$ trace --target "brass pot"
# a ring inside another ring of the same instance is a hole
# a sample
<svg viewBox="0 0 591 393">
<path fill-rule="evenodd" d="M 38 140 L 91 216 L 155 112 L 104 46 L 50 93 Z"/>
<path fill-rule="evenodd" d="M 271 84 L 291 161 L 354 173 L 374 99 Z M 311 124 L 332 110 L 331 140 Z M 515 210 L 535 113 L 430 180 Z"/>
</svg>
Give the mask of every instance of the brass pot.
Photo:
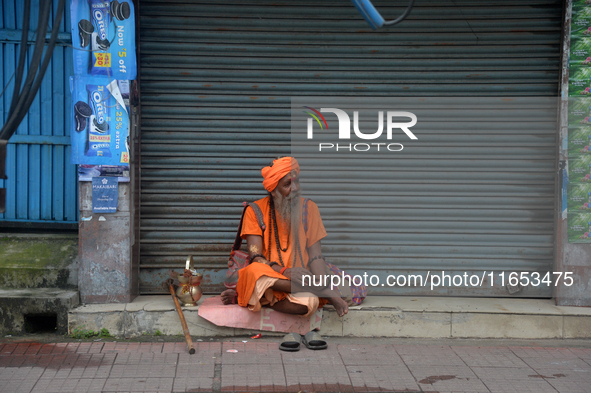
<svg viewBox="0 0 591 393">
<path fill-rule="evenodd" d="M 197 274 L 192 276 L 190 279 L 190 285 L 194 286 L 198 286 L 201 284 L 203 276 L 201 273 L 197 273 Z"/>
<path fill-rule="evenodd" d="M 203 292 L 199 285 L 200 285 L 202 278 L 202 274 L 197 274 L 196 276 L 188 277 L 180 276 L 178 277 L 179 285 L 176 291 L 176 295 L 181 302 L 182 302 L 184 306 L 195 306 L 202 296 Z"/>
</svg>

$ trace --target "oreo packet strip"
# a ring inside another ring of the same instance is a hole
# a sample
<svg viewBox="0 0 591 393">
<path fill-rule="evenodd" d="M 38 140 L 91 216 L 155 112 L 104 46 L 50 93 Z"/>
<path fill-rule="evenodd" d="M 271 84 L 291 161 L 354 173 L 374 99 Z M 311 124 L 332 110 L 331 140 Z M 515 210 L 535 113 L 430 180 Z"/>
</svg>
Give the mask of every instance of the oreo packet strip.
<svg viewBox="0 0 591 393">
<path fill-rule="evenodd" d="M 93 110 L 93 115 L 90 115 L 88 127 L 88 142 L 85 153 L 88 156 L 111 157 L 111 152 L 110 148 L 111 142 L 111 135 L 109 131 L 110 111 L 108 104 L 110 93 L 103 85 L 87 85 L 86 87 L 88 94 L 88 101 Z"/>
<path fill-rule="evenodd" d="M 112 30 L 111 6 L 109 2 L 104 0 L 89 0 L 91 16 L 91 22 L 94 27 L 94 31 L 91 35 L 91 42 L 92 56 L 90 64 L 90 74 L 95 75 L 112 75 L 111 66 L 111 54 L 109 50 L 111 41 L 110 38 L 111 28 Z"/>
</svg>

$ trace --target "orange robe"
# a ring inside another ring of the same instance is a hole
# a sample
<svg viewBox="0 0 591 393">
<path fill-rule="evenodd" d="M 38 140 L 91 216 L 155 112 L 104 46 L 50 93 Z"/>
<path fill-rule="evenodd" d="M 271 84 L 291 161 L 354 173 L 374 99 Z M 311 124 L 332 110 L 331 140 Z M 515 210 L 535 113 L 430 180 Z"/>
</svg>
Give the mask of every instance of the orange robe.
<svg viewBox="0 0 591 393">
<path fill-rule="evenodd" d="M 284 265 L 291 269 L 293 262 L 293 255 L 297 256 L 294 267 L 307 267 L 310 256 L 306 253 L 308 248 L 319 241 L 327 235 L 317 205 L 311 201 L 307 202 L 307 233 L 304 229 L 303 223 L 300 222 L 299 228 L 300 250 L 303 263 L 295 247 L 295 235 L 289 241 L 288 236 L 289 230 L 281 230 L 285 227 L 277 216 L 280 245 L 283 249 L 288 245 L 287 249 L 281 255 Z M 273 227 L 270 223 L 269 196 L 254 202 L 261 208 L 266 229 L 263 234 L 252 208 L 247 208 L 245 215 L 241 233 L 243 239 L 248 235 L 257 235 L 263 237 L 263 249 L 261 253 L 270 261 L 280 262 L 277 251 Z M 238 304 L 244 307 L 248 307 L 258 282 L 272 285 L 278 279 L 288 279 L 274 270 L 270 266 L 260 263 L 253 263 L 239 271 L 239 279 L 237 284 Z M 261 305 L 272 305 L 289 297 L 290 301 L 303 304 L 306 300 L 298 300 L 286 293 L 269 289 L 257 292 L 257 296 L 262 293 Z M 319 307 L 327 303 L 327 299 L 319 299 Z M 254 306 L 250 306 L 253 311 L 258 311 L 260 305 Z M 275 280 L 259 280 L 263 277 L 268 277 Z M 300 198 L 303 205 L 304 199 Z M 270 243 L 270 249 L 267 248 Z"/>
</svg>

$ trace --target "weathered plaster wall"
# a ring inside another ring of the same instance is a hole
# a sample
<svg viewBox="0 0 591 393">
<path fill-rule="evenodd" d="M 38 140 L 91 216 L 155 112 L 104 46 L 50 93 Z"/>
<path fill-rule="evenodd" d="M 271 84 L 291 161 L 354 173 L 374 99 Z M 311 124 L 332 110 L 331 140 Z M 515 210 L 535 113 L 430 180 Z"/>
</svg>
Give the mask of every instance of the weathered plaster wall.
<svg viewBox="0 0 591 393">
<path fill-rule="evenodd" d="M 75 289 L 78 284 L 77 280 L 78 268 L 78 237 L 73 235 L 45 235 L 41 236 L 4 234 L 0 236 L 0 288 L 48 288 Z"/>
<path fill-rule="evenodd" d="M 96 214 L 92 212 L 92 197 L 91 182 L 79 182 L 80 205 L 79 248 L 79 290 L 82 303 L 123 303 L 130 302 L 138 293 L 136 282 L 137 273 L 132 269 L 131 256 L 132 239 L 131 232 L 130 201 L 131 196 L 130 183 L 119 183 L 118 207 L 116 213 L 110 214 Z"/>
</svg>

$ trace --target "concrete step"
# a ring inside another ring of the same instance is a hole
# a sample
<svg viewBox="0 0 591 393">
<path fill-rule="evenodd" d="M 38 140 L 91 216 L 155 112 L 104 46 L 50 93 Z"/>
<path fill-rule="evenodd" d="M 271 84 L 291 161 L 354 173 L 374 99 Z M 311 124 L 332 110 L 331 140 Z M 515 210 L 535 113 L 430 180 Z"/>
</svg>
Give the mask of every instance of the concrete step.
<svg viewBox="0 0 591 393">
<path fill-rule="evenodd" d="M 5 288 L 0 288 L 0 335 L 30 333 L 41 331 L 51 331 L 63 334 L 67 332 L 68 311 L 79 305 L 79 295 L 77 291 L 42 288 L 27 288 L 23 289 Z"/>
<path fill-rule="evenodd" d="M 48 288 L 71 289 L 77 288 L 78 266 L 77 262 L 78 246 L 78 235 L 13 235 L 0 234 L 0 288 Z"/>
<path fill-rule="evenodd" d="M 538 339 L 558 338 L 562 339 L 577 338 L 591 338 L 591 308 L 556 306 L 552 299 L 536 299 L 441 297 L 415 297 L 369 296 L 361 306 L 352 307 L 345 317 L 339 318 L 334 310 L 326 307 L 322 312 L 321 334 L 326 336 L 343 337 L 398 337 L 421 338 L 493 338 Z M 68 317 L 69 331 L 82 326 L 95 332 L 106 327 L 112 335 L 130 337 L 145 334 L 154 334 L 157 330 L 166 335 L 182 334 L 182 329 L 171 296 L 141 296 L 128 304 L 106 304 L 84 305 L 71 310 Z M 223 336 L 242 336 L 254 334 L 258 331 L 217 326 L 199 317 L 197 307 L 182 307 L 191 335 L 204 337 Z M 284 335 L 284 333 L 264 331 L 265 335 Z"/>
</svg>

